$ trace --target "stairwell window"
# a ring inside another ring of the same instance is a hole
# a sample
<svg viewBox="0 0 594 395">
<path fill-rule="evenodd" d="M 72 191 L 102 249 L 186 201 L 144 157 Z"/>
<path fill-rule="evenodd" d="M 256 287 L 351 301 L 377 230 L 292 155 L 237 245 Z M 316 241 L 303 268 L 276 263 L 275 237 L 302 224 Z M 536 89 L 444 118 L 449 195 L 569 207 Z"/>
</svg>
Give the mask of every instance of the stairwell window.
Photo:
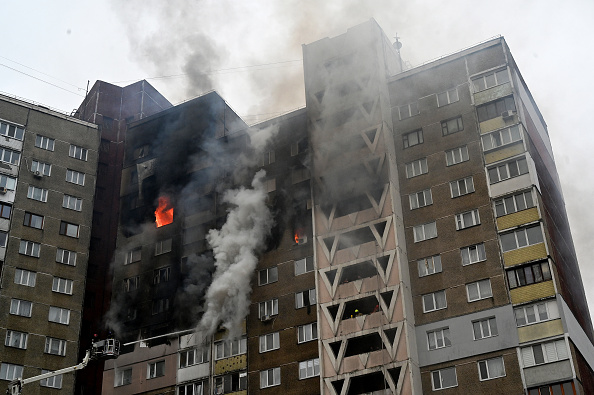
<svg viewBox="0 0 594 395">
<path fill-rule="evenodd" d="M 404 148 L 408 148 L 416 145 L 421 144 L 424 142 L 423 137 L 423 133 L 422 129 L 420 129 L 404 134 L 403 137 L 403 144 Z"/>
<path fill-rule="evenodd" d="M 433 204 L 431 189 L 427 189 L 422 191 L 415 193 L 409 195 L 409 201 L 411 210 L 419 208 Z"/>
<path fill-rule="evenodd" d="M 455 215 L 456 221 L 456 230 L 460 230 L 475 226 L 480 224 L 480 219 L 478 209 L 475 209 L 470 211 Z"/>
<path fill-rule="evenodd" d="M 472 193 L 476 190 L 474 188 L 473 177 L 471 176 L 462 179 L 450 182 L 451 197 L 454 198 L 465 195 L 471 193 Z"/>
<path fill-rule="evenodd" d="M 474 282 L 466 285 L 467 294 L 469 302 L 472 302 L 492 297 L 492 293 L 490 279 L 486 279 L 480 281 Z"/>
<path fill-rule="evenodd" d="M 410 162 L 405 165 L 406 177 L 411 178 L 424 174 L 428 173 L 428 167 L 426 158 L 422 158 L 417 160 Z"/>
<path fill-rule="evenodd" d="M 527 161 L 525 157 L 522 157 L 508 162 L 487 168 L 488 175 L 490 184 L 493 184 L 528 173 L 529 171 Z"/>
<path fill-rule="evenodd" d="M 419 242 L 437 237 L 437 233 L 436 222 L 425 223 L 427 224 L 418 225 L 413 227 L 414 243 Z"/>
<path fill-rule="evenodd" d="M 423 295 L 422 297 L 423 305 L 423 312 L 425 313 L 447 308 L 447 304 L 445 290 L 439 291 Z"/>
<path fill-rule="evenodd" d="M 28 187 L 27 198 L 43 202 L 47 202 L 47 197 L 48 191 L 47 189 L 39 188 L 31 185 Z"/>
<path fill-rule="evenodd" d="M 469 155 L 467 145 L 463 146 L 452 149 L 445 152 L 446 158 L 446 165 L 449 166 L 455 165 L 469 160 Z"/>
<path fill-rule="evenodd" d="M 441 272 L 442 271 L 442 267 L 440 255 L 435 255 L 433 256 L 417 260 L 417 262 L 419 277 L 422 277 Z"/>
<path fill-rule="evenodd" d="M 69 156 L 80 160 L 87 161 L 88 151 L 87 149 L 82 147 L 71 144 L 69 150 Z"/>
<path fill-rule="evenodd" d="M 428 350 L 435 350 L 437 349 L 451 346 L 450 335 L 449 327 L 427 332 Z"/>
<path fill-rule="evenodd" d="M 55 141 L 54 139 L 39 135 L 37 135 L 36 138 L 35 143 L 35 147 L 37 147 L 45 150 L 54 151 L 54 147 Z"/>
</svg>

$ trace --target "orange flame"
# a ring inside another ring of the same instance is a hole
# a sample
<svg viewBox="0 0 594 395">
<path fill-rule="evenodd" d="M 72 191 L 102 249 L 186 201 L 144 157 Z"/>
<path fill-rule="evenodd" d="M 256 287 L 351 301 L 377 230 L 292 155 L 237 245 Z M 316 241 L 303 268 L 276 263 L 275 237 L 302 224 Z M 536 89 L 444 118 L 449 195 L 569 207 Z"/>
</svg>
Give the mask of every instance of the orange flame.
<svg viewBox="0 0 594 395">
<path fill-rule="evenodd" d="M 299 234 L 297 233 L 295 233 L 294 237 L 296 245 L 297 244 L 299 243 Z"/>
<path fill-rule="evenodd" d="M 158 206 L 155 211 L 156 225 L 157 227 L 161 227 L 169 224 L 173 222 L 173 211 L 174 211 L 173 207 L 170 207 L 170 203 L 169 198 L 163 196 L 158 198 Z"/>
</svg>

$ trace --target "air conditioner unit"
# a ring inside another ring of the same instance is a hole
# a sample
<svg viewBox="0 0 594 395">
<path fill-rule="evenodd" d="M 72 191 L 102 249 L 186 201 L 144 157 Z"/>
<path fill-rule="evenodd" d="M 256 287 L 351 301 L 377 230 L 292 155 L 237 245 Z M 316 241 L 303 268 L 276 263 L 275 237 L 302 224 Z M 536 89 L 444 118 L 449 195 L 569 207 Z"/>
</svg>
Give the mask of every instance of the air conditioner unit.
<svg viewBox="0 0 594 395">
<path fill-rule="evenodd" d="M 302 236 L 295 239 L 297 245 L 306 244 L 307 242 L 307 236 Z"/>
<path fill-rule="evenodd" d="M 271 316 L 269 315 L 264 315 L 261 317 L 261 321 L 263 322 L 267 322 L 271 320 Z"/>
<path fill-rule="evenodd" d="M 6 194 L 8 190 L 7 189 L 6 187 L 0 187 L 0 194 Z"/>
<path fill-rule="evenodd" d="M 34 177 L 38 178 L 42 178 L 43 176 L 41 172 L 37 170 L 37 171 L 34 172 Z"/>
<path fill-rule="evenodd" d="M 502 113 L 501 115 L 503 118 L 504 119 L 508 119 L 513 118 L 514 114 L 515 114 L 514 111 L 509 110 Z"/>
</svg>

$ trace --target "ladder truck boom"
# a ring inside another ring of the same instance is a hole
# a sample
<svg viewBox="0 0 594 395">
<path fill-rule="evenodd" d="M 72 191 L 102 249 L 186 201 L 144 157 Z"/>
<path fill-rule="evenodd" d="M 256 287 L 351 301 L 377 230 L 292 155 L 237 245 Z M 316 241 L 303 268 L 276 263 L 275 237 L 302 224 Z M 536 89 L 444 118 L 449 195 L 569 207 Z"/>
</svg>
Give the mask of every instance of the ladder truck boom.
<svg viewBox="0 0 594 395">
<path fill-rule="evenodd" d="M 62 374 L 80 370 L 86 367 L 91 360 L 100 360 L 113 359 L 119 357 L 120 347 L 120 342 L 115 339 L 107 339 L 104 340 L 93 342 L 91 348 L 87 350 L 82 362 L 76 365 L 24 379 L 16 379 L 10 382 L 7 391 L 7 395 L 20 395 L 24 385 L 27 384 L 56 376 Z"/>
</svg>

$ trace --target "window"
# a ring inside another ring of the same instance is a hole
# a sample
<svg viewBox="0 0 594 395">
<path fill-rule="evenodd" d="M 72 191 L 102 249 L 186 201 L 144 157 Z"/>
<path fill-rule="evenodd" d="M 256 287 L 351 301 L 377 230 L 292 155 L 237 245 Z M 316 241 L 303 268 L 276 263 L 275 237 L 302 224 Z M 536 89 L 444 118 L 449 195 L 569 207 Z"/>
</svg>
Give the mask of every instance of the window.
<svg viewBox="0 0 594 395">
<path fill-rule="evenodd" d="M 155 256 L 170 252 L 172 249 L 172 239 L 165 239 L 167 240 L 158 241 L 155 245 Z"/>
<path fill-rule="evenodd" d="M 311 256 L 309 257 L 298 260 L 294 262 L 295 266 L 295 276 L 299 275 L 304 274 L 304 273 L 313 271 L 314 269 L 313 257 Z"/>
<path fill-rule="evenodd" d="M 55 277 L 53 278 L 52 291 L 55 292 L 67 294 L 72 294 L 73 286 L 73 280 L 63 278 Z"/>
<path fill-rule="evenodd" d="M 132 368 L 127 368 L 129 369 L 116 370 L 115 381 L 114 386 L 116 387 L 131 384 L 132 380 Z"/>
<path fill-rule="evenodd" d="M 18 378 L 22 378 L 23 372 L 23 366 L 19 365 L 9 364 L 11 363 L 0 363 L 0 379 L 7 380 L 11 381 Z"/>
<path fill-rule="evenodd" d="M 552 278 L 548 262 L 544 261 L 545 262 L 536 263 L 506 271 L 510 289 L 512 289 L 523 286 L 550 280 Z"/>
<path fill-rule="evenodd" d="M 415 193 L 409 195 L 409 201 L 411 210 L 430 205 L 432 204 L 432 196 L 431 189 L 427 189 L 422 191 Z"/>
<path fill-rule="evenodd" d="M 564 339 L 543 343 L 521 348 L 521 351 L 524 368 L 558 361 L 561 360 L 568 359 L 569 357 L 567 346 Z"/>
<path fill-rule="evenodd" d="M 472 81 L 474 88 L 474 92 L 479 92 L 485 90 L 494 86 L 502 84 L 510 81 L 509 76 L 507 69 L 502 70 L 488 73 L 481 76 L 477 78 L 473 78 Z"/>
<path fill-rule="evenodd" d="M 215 360 L 218 360 L 238 355 L 245 354 L 247 350 L 247 338 L 241 338 L 241 339 L 221 341 L 214 344 L 215 351 Z"/>
<path fill-rule="evenodd" d="M 444 136 L 458 132 L 463 130 L 463 124 L 462 117 L 458 117 L 449 120 L 443 121 L 441 123 L 442 133 Z"/>
<path fill-rule="evenodd" d="M 424 224 L 413 227 L 414 237 L 414 242 L 420 242 L 428 239 L 437 238 L 437 233 L 436 222 L 432 222 L 430 223 Z"/>
<path fill-rule="evenodd" d="M 417 262 L 419 277 L 423 277 L 429 275 L 441 272 L 442 271 L 442 267 L 440 255 L 435 255 L 433 256 L 417 260 Z"/>
<path fill-rule="evenodd" d="M 415 131 L 407 133 L 403 135 L 403 142 L 404 148 L 408 148 L 423 143 L 423 133 L 422 129 L 420 129 Z"/>
<path fill-rule="evenodd" d="M 159 299 L 153 300 L 152 307 L 152 314 L 155 315 L 169 310 L 169 299 L 167 298 L 163 298 Z"/>
<path fill-rule="evenodd" d="M 513 97 L 509 96 L 477 107 L 477 113 L 479 122 L 482 122 L 502 116 L 504 112 L 512 111 L 516 111 L 515 103 Z"/>
<path fill-rule="evenodd" d="M 77 253 L 73 251 L 65 250 L 66 249 L 57 248 L 56 258 L 56 262 L 57 262 L 72 266 L 75 266 L 76 264 Z"/>
<path fill-rule="evenodd" d="M 312 377 L 319 376 L 320 374 L 320 369 L 319 358 L 309 360 L 305 361 L 299 363 L 299 379 L 304 379 Z"/>
<path fill-rule="evenodd" d="M 228 374 L 223 376 L 215 377 L 214 381 L 215 387 L 215 394 L 225 394 L 245 390 L 247 389 L 247 372 L 238 372 L 236 373 Z"/>
<path fill-rule="evenodd" d="M 427 332 L 428 348 L 429 350 L 433 350 L 437 349 L 451 346 L 450 335 L 449 328 L 444 328 L 436 330 Z"/>
<path fill-rule="evenodd" d="M 62 235 L 65 235 L 71 237 L 78 238 L 79 236 L 79 230 L 80 226 L 75 224 L 70 223 L 63 221 L 61 221 L 60 228 L 60 232 L 58 232 Z"/>
<path fill-rule="evenodd" d="M 68 169 L 67 168 L 66 175 L 66 181 L 72 183 L 79 185 L 84 186 L 85 180 L 85 175 L 84 173 Z"/>
<path fill-rule="evenodd" d="M 14 283 L 31 287 L 34 287 L 36 283 L 36 272 L 31 271 L 17 268 L 15 271 Z"/>
<path fill-rule="evenodd" d="M 279 385 L 281 384 L 280 371 L 280 367 L 269 369 L 260 372 L 260 388 L 265 388 Z"/>
<path fill-rule="evenodd" d="M 20 140 L 23 140 L 24 133 L 24 129 L 22 127 L 9 124 L 2 122 L 0 122 L 0 135 L 13 138 Z"/>
<path fill-rule="evenodd" d="M 486 254 L 485 250 L 484 243 L 479 244 L 461 248 L 461 252 L 462 264 L 464 266 L 476 263 L 482 261 L 486 260 Z"/>
<path fill-rule="evenodd" d="M 63 308 L 58 307 L 50 306 L 49 310 L 48 321 L 62 324 L 67 325 L 69 324 L 70 312 L 70 310 Z"/>
<path fill-rule="evenodd" d="M 7 330 L 5 342 L 5 346 L 17 348 L 22 349 L 26 349 L 27 347 L 28 334 L 27 333 L 9 330 Z"/>
<path fill-rule="evenodd" d="M 540 224 L 536 224 L 531 226 L 525 227 L 511 232 L 505 233 L 500 235 L 501 244 L 503 252 L 504 252 L 544 242 L 543 241 L 543 236 Z"/>
<path fill-rule="evenodd" d="M 487 169 L 490 184 L 493 184 L 528 173 L 529 171 L 526 159 L 525 157 L 517 159 L 491 167 Z"/>
<path fill-rule="evenodd" d="M 208 350 L 205 346 L 201 349 L 195 348 L 184 350 L 179 353 L 179 367 L 182 368 L 206 362 L 208 361 Z"/>
<path fill-rule="evenodd" d="M 22 316 L 27 317 L 31 317 L 32 306 L 32 302 L 18 299 L 11 299 L 10 314 Z"/>
<path fill-rule="evenodd" d="M 450 367 L 452 368 L 447 368 L 431 372 L 433 390 L 437 390 L 454 387 L 458 386 L 455 367 Z"/>
<path fill-rule="evenodd" d="M 528 395 L 551 395 L 549 394 L 558 395 L 562 394 L 565 395 L 574 395 L 577 393 L 574 386 L 573 382 L 569 381 L 570 382 L 559 383 L 542 386 L 535 388 L 528 389 Z"/>
<path fill-rule="evenodd" d="M 35 174 L 39 173 L 39 175 L 48 176 L 52 175 L 51 174 L 51 164 L 46 163 L 35 160 L 32 160 L 31 165 L 31 171 Z"/>
<path fill-rule="evenodd" d="M 8 204 L 4 203 L 0 203 L 0 218 L 10 219 L 11 215 L 11 210 L 12 206 Z"/>
<path fill-rule="evenodd" d="M 20 153 L 9 149 L 0 147 L 0 162 L 2 162 L 17 165 L 19 164 L 20 157 Z"/>
<path fill-rule="evenodd" d="M 421 159 L 410 162 L 405 165 L 406 177 L 411 178 L 424 174 L 428 173 L 428 167 L 426 158 Z"/>
<path fill-rule="evenodd" d="M 43 227 L 44 217 L 42 216 L 27 212 L 25 212 L 23 225 L 29 227 L 37 228 L 38 229 L 42 229 Z"/>
<path fill-rule="evenodd" d="M 316 304 L 316 292 L 315 288 L 306 291 L 295 293 L 295 308 L 297 309 Z"/>
<path fill-rule="evenodd" d="M 454 198 L 468 194 L 474 192 L 473 176 L 458 180 L 450 182 L 450 186 L 451 194 L 452 198 Z"/>
<path fill-rule="evenodd" d="M 81 211 L 82 209 L 82 199 L 74 196 L 64 194 L 63 199 L 63 207 L 69 209 L 77 211 Z"/>
<path fill-rule="evenodd" d="M 478 209 L 475 209 L 470 211 L 456 215 L 456 229 L 459 230 L 478 225 L 480 224 L 480 219 Z"/>
<path fill-rule="evenodd" d="M 301 343 L 317 339 L 318 338 L 317 329 L 317 323 L 310 323 L 312 324 L 301 325 L 303 326 L 298 326 L 298 343 Z"/>
<path fill-rule="evenodd" d="M 265 166 L 271 164 L 275 162 L 275 152 L 276 151 L 272 150 L 260 155 L 259 162 L 260 167 Z"/>
<path fill-rule="evenodd" d="M 502 357 L 497 357 L 477 362 L 478 366 L 479 376 L 481 381 L 492 379 L 505 376 L 504 362 Z"/>
<path fill-rule="evenodd" d="M 521 140 L 520 125 L 514 125 L 514 126 L 496 131 L 482 136 L 481 138 L 483 147 L 483 151 L 487 151 L 516 142 Z"/>
<path fill-rule="evenodd" d="M 278 273 L 276 265 L 275 267 L 267 268 L 269 269 L 260 270 L 259 275 L 259 285 L 264 285 L 272 283 L 278 281 Z"/>
<path fill-rule="evenodd" d="M 35 143 L 35 147 L 51 151 L 54 151 L 54 146 L 55 140 L 44 136 L 38 135 L 36 137 Z"/>
<path fill-rule="evenodd" d="M 204 382 L 202 381 L 198 381 L 200 382 L 196 382 L 183 385 L 179 386 L 178 389 L 177 395 L 203 395 L 204 386 Z"/>
<path fill-rule="evenodd" d="M 487 298 L 492 297 L 492 293 L 491 288 L 490 279 L 487 279 L 475 282 L 466 285 L 467 294 L 469 303 L 478 300 Z"/>
<path fill-rule="evenodd" d="M 279 314 L 278 313 L 278 299 L 274 299 L 263 302 L 259 302 L 259 318 L 261 319 L 267 316 L 271 316 Z"/>
<path fill-rule="evenodd" d="M 302 139 L 292 144 L 291 145 L 291 156 L 295 156 L 302 153 L 307 151 L 308 149 L 308 139 L 306 138 L 302 138 Z"/>
<path fill-rule="evenodd" d="M 489 318 L 472 322 L 473 327 L 474 339 L 477 340 L 490 337 L 497 336 L 498 334 L 496 322 L 495 317 Z"/>
<path fill-rule="evenodd" d="M 31 199 L 43 202 L 47 202 L 47 193 L 48 193 L 47 189 L 40 188 L 30 185 L 28 189 L 27 197 Z"/>
<path fill-rule="evenodd" d="M 125 265 L 136 262 L 141 260 L 141 247 L 138 247 L 126 252 L 125 261 Z"/>
<path fill-rule="evenodd" d="M 495 207 L 496 217 L 499 217 L 510 214 L 530 208 L 534 207 L 534 204 L 531 191 L 526 191 L 521 193 L 495 200 Z"/>
<path fill-rule="evenodd" d="M 60 389 L 62 388 L 62 384 L 63 376 L 64 375 L 61 374 L 40 380 L 40 384 L 42 387 L 46 387 Z M 42 374 L 49 373 L 53 371 L 42 369 Z"/>
<path fill-rule="evenodd" d="M 281 348 L 280 347 L 280 343 L 279 332 L 269 334 L 260 336 L 259 339 L 259 352 L 261 353 Z"/>
<path fill-rule="evenodd" d="M 87 159 L 88 149 L 84 148 L 71 144 L 69 150 L 69 156 L 80 160 L 86 161 Z"/>
<path fill-rule="evenodd" d="M 438 107 L 440 107 L 459 101 L 459 97 L 457 87 L 441 93 L 437 93 L 437 99 Z"/>
<path fill-rule="evenodd" d="M 455 165 L 469 160 L 469 155 L 467 146 L 462 146 L 447 151 L 445 152 L 446 158 L 446 165 L 449 166 Z"/>
<path fill-rule="evenodd" d="M 446 308 L 447 304 L 445 290 L 441 290 L 433 293 L 422 295 L 423 307 L 423 312 L 425 313 Z"/>
<path fill-rule="evenodd" d="M 412 103 L 401 106 L 398 107 L 400 120 L 403 120 L 419 114 L 418 105 L 417 101 Z"/>
<path fill-rule="evenodd" d="M 21 254 L 26 255 L 34 257 L 39 257 L 40 255 L 40 245 L 41 244 L 30 241 L 22 240 L 20 241 L 19 252 Z"/>
<path fill-rule="evenodd" d="M 5 248 L 7 244 L 8 237 L 8 233 L 4 231 L 0 231 L 0 248 Z"/>
<path fill-rule="evenodd" d="M 165 375 L 165 362 L 166 361 L 163 360 L 159 361 L 148 363 L 147 368 L 147 379 L 150 379 L 163 376 Z"/>
<path fill-rule="evenodd" d="M 276 180 L 275 178 L 271 178 L 264 181 L 265 189 L 267 193 L 272 192 L 276 190 Z"/>
<path fill-rule="evenodd" d="M 44 352 L 50 354 L 64 356 L 66 355 L 66 340 L 59 339 L 48 337 L 46 337 L 45 347 Z"/>
<path fill-rule="evenodd" d="M 153 275 L 153 284 L 158 284 L 166 282 L 170 281 L 169 280 L 171 271 L 171 267 L 166 267 L 154 270 Z"/>
<path fill-rule="evenodd" d="M 516 319 L 516 323 L 518 327 L 559 318 L 559 313 L 556 301 L 555 299 L 544 302 L 541 302 L 515 308 L 514 309 L 514 314 Z"/>
<path fill-rule="evenodd" d="M 123 281 L 124 292 L 129 292 L 137 290 L 139 286 L 139 276 L 134 276 L 136 277 L 125 278 Z"/>
<path fill-rule="evenodd" d="M 0 189 L 6 188 L 4 189 L 9 190 L 15 190 L 16 184 L 16 179 L 14 178 L 3 175 L 0 175 Z"/>
</svg>

